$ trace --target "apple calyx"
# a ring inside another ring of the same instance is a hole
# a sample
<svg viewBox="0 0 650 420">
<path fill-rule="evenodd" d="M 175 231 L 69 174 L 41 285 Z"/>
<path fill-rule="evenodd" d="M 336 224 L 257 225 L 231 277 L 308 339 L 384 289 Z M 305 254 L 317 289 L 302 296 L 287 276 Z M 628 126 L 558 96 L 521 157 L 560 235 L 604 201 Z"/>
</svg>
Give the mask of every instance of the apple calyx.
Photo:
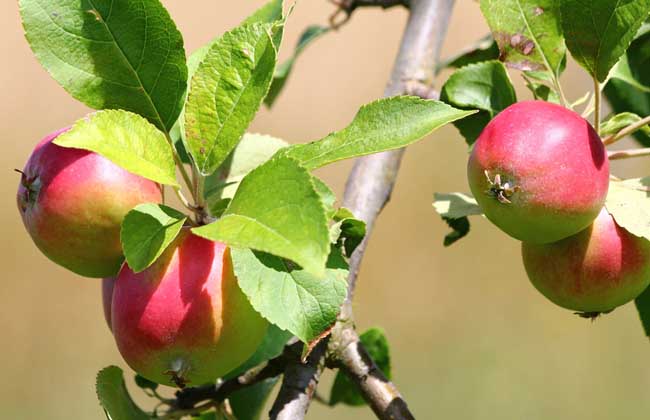
<svg viewBox="0 0 650 420">
<path fill-rule="evenodd" d="M 574 315 L 576 315 L 582 318 L 591 320 L 593 322 L 598 318 L 603 315 L 605 315 L 610 313 L 616 308 L 607 311 L 603 311 L 581 312 L 574 312 Z"/>
<path fill-rule="evenodd" d="M 24 172 L 15 168 L 15 171 L 21 174 L 21 178 L 20 182 L 24 189 L 22 193 L 19 197 L 19 204 L 20 210 L 24 213 L 28 208 L 33 206 L 36 202 L 41 188 L 41 183 L 40 178 L 37 174 L 35 175 L 29 176 Z"/>
<path fill-rule="evenodd" d="M 171 380 L 178 388 L 183 389 L 192 381 L 186 378 L 190 370 L 190 366 L 181 358 L 177 358 L 172 364 L 172 368 L 163 373 L 166 375 L 169 375 Z"/>
<path fill-rule="evenodd" d="M 515 192 L 519 192 L 521 190 L 519 186 L 511 184 L 508 180 L 502 184 L 501 177 L 499 173 L 495 174 L 494 180 L 491 179 L 488 171 L 486 169 L 484 173 L 487 179 L 490 188 L 485 192 L 489 195 L 494 198 L 498 201 L 503 204 L 511 204 L 510 197 L 512 197 Z"/>
</svg>

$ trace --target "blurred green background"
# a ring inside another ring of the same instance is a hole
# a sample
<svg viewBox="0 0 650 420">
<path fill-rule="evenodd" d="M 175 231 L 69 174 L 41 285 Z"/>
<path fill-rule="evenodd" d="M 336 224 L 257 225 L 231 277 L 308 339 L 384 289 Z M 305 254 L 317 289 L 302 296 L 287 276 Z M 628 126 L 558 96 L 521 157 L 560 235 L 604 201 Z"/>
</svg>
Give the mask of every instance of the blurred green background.
<svg viewBox="0 0 650 420">
<path fill-rule="evenodd" d="M 470 236 L 445 250 L 441 240 L 448 229 L 431 208 L 433 191 L 467 191 L 465 168 L 467 147 L 451 125 L 412 147 L 406 155 L 392 200 L 379 220 L 362 267 L 354 306 L 359 327 L 383 326 L 392 345 L 394 379 L 419 419 L 644 419 L 650 414 L 650 347 L 631 304 L 591 323 L 553 305 L 534 290 L 524 275 L 518 244 L 481 219 L 474 219 Z M 102 317 L 99 280 L 80 278 L 49 262 L 39 253 L 24 230 L 14 200 L 19 177 L 12 169 L 22 167 L 35 143 L 46 134 L 83 116 L 88 110 L 67 95 L 37 63 L 23 37 L 16 1 L 0 2 L 0 83 L 4 100 L 0 102 L 3 152 L 0 156 L 0 211 L 4 223 L 0 253 L 3 271 L 0 287 L 0 359 L 3 363 L 0 384 L 0 419 L 103 419 L 94 391 L 94 378 L 99 369 L 112 363 L 125 367 Z M 380 97 L 396 54 L 407 12 L 396 8 L 388 11 L 360 9 L 348 25 L 316 42 L 301 58 L 285 90 L 273 110 L 262 109 L 251 129 L 299 143 L 316 139 L 347 125 L 360 105 Z M 240 21 L 264 1 L 163 0 L 185 36 L 187 51 L 192 51 Z M 447 55 L 487 33 L 476 1 L 458 0 L 442 55 Z M 303 28 L 314 23 L 325 24 L 334 7 L 324 0 L 303 0 L 298 4 L 288 25 L 281 58 L 287 57 Z M 330 408 L 314 402 L 309 419 L 372 419 L 367 409 Z M 591 87 L 591 81 L 573 64 L 562 79 L 570 98 L 575 100 Z M 351 162 L 343 162 L 319 172 L 340 196 Z M 619 176 L 647 176 L 647 160 L 613 165 Z M 530 99 L 517 73 L 511 73 L 521 99 Z M 318 391 L 327 396 L 333 375 L 327 373 Z"/>
</svg>

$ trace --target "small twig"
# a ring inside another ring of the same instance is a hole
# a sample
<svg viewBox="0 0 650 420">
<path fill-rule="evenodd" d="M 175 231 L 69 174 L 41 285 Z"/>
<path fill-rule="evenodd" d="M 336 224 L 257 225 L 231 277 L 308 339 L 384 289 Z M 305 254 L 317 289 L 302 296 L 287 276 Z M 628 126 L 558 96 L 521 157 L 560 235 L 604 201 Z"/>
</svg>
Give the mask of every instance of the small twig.
<svg viewBox="0 0 650 420">
<path fill-rule="evenodd" d="M 650 125 L 650 116 L 646 116 L 646 117 L 622 129 L 618 132 L 603 139 L 603 143 L 606 145 L 610 145 L 623 138 L 633 133 L 647 125 Z"/>
<path fill-rule="evenodd" d="M 609 160 L 614 160 L 631 158 L 649 156 L 650 154 L 650 148 L 641 148 L 637 149 L 632 149 L 616 151 L 612 151 L 608 152 L 608 156 Z"/>
<path fill-rule="evenodd" d="M 337 10 L 329 17 L 330 27 L 333 29 L 338 29 L 350 20 L 352 14 L 358 7 L 379 7 L 386 9 L 395 6 L 401 5 L 408 8 L 410 1 L 408 0 L 328 0 L 332 3 L 337 6 Z M 342 19 L 338 19 L 341 14 L 345 15 Z"/>
<path fill-rule="evenodd" d="M 594 101 L 594 119 L 593 117 L 594 124 L 594 128 L 599 135 L 600 133 L 600 119 L 601 95 L 600 84 L 595 75 L 593 79 L 594 85 L 594 95 L 593 93 Z"/>
<path fill-rule="evenodd" d="M 237 377 L 227 380 L 215 385 L 183 389 L 176 393 L 176 399 L 173 405 L 174 410 L 186 410 L 194 408 L 199 402 L 209 401 L 214 404 L 220 404 L 234 392 L 282 374 L 289 361 L 294 361 L 296 350 L 299 355 L 302 347 L 300 342 L 287 345 L 281 355 L 249 370 Z"/>
</svg>

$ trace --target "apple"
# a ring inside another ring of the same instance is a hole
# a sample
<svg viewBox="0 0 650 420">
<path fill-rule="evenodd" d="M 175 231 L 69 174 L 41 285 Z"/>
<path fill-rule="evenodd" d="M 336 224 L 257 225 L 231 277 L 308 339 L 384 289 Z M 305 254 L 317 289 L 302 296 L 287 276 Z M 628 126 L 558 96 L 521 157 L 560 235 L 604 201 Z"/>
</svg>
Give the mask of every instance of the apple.
<svg viewBox="0 0 650 420">
<path fill-rule="evenodd" d="M 120 226 L 125 215 L 138 204 L 150 202 L 161 203 L 162 193 L 159 184 L 128 172 L 97 153 L 79 149 L 61 147 L 52 142 L 69 128 L 65 128 L 47 136 L 36 146 L 23 170 L 17 196 L 18 207 L 24 224 L 37 247 L 52 261 L 78 274 L 88 277 L 106 277 L 116 275 L 123 261 L 120 239 Z"/>
<path fill-rule="evenodd" d="M 509 106 L 488 123 L 475 143 L 469 159 L 467 170 L 469 185 L 474 196 L 487 218 L 502 230 L 514 238 L 531 243 L 548 243 L 557 241 L 577 233 L 589 226 L 603 207 L 608 190 L 609 176 L 609 164 L 605 149 L 600 138 L 588 122 L 575 112 L 558 105 L 542 101 L 524 101 Z"/>
<path fill-rule="evenodd" d="M 153 265 L 139 273 L 135 273 L 125 264 L 117 277 L 112 300 L 112 327 L 119 351 L 127 363 L 142 376 L 157 383 L 182 387 L 188 384 L 194 386 L 212 382 L 239 366 L 254 353 L 264 337 L 268 324 L 253 308 L 239 286 L 234 273 L 229 247 L 222 243 L 210 241 L 192 234 L 186 227 Z"/>
<path fill-rule="evenodd" d="M 561 307 L 590 314 L 605 313 L 634 299 L 646 289 L 650 283 L 650 242 L 646 239 L 635 236 L 619 226 L 606 210 L 602 209 L 598 216 L 591 226 L 577 234 L 554 243 L 544 244 L 522 243 L 522 255 L 526 271 L 531 282 L 544 296 Z"/>
</svg>

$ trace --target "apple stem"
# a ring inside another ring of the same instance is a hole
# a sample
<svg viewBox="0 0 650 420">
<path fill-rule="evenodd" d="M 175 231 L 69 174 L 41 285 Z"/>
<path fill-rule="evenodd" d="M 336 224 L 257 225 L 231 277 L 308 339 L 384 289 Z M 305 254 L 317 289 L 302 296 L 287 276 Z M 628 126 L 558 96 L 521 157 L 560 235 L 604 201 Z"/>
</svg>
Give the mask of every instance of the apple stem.
<svg viewBox="0 0 650 420">
<path fill-rule="evenodd" d="M 607 137 L 602 142 L 606 145 L 612 144 L 625 137 L 650 124 L 650 116 L 646 116 L 646 117 L 622 129 L 616 133 Z"/>
<path fill-rule="evenodd" d="M 181 189 L 174 186 L 173 190 L 179 200 L 183 205 L 185 207 L 191 211 L 195 211 L 194 206 L 191 205 L 189 201 L 184 195 Z"/>
<path fill-rule="evenodd" d="M 600 136 L 600 118 L 601 96 L 601 87 L 598 79 L 594 76 L 593 80 L 594 84 L 594 119 L 593 117 L 594 123 L 594 128 Z"/>
<path fill-rule="evenodd" d="M 195 209 L 196 220 L 200 225 L 210 223 L 210 215 L 206 205 L 205 192 L 205 177 L 192 165 L 192 179 L 194 190 L 193 194 L 194 194 L 196 204 Z"/>
<path fill-rule="evenodd" d="M 612 151 L 608 152 L 608 156 L 609 160 L 627 159 L 628 158 L 648 156 L 650 155 L 650 148 L 642 148 L 638 149 L 632 149 L 616 151 Z"/>
</svg>

